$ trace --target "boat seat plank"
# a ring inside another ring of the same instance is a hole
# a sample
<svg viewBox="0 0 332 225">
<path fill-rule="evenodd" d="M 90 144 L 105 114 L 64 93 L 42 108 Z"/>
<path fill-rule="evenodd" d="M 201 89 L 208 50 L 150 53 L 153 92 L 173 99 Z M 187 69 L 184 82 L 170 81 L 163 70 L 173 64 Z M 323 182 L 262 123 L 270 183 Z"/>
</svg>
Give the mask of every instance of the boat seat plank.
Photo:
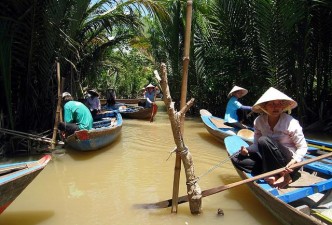
<svg viewBox="0 0 332 225">
<path fill-rule="evenodd" d="M 278 190 L 267 183 L 263 180 L 261 180 L 257 182 L 257 184 L 268 192 L 275 196 L 279 195 L 279 194 Z"/>
<path fill-rule="evenodd" d="M 287 203 L 289 203 L 308 196 L 313 194 L 315 193 L 322 192 L 327 190 L 332 189 L 332 179 L 328 179 L 306 187 L 299 188 L 291 192 L 289 192 L 275 196 L 277 197 L 281 200 Z"/>
<path fill-rule="evenodd" d="M 332 159 L 330 158 L 326 158 L 320 161 L 326 164 L 331 164 L 332 167 Z M 317 157 L 309 154 L 307 154 L 306 153 L 305 158 L 312 159 L 310 158 L 314 158 Z"/>
<path fill-rule="evenodd" d="M 304 168 L 312 169 L 313 170 L 324 174 L 331 175 L 332 175 L 332 165 L 320 162 L 313 162 L 315 163 L 311 163 L 304 166 Z"/>
<path fill-rule="evenodd" d="M 271 194 L 276 196 L 280 194 L 279 193 L 278 190 L 270 185 L 265 181 L 262 179 L 260 180 L 259 180 L 256 182 L 257 184 L 268 192 L 271 193 Z M 254 177 L 251 175 L 253 174 L 247 173 L 247 174 L 248 178 Z"/>
<path fill-rule="evenodd" d="M 277 196 L 278 198 L 287 203 L 295 201 L 313 194 L 331 189 L 332 189 L 332 179 L 327 179 L 329 180 L 324 180 L 320 181 L 308 186 L 304 185 L 299 185 L 297 186 L 302 188 L 295 188 L 295 190 L 285 193 L 283 193 Z M 304 168 L 305 168 L 322 173 L 330 175 L 332 175 L 332 164 L 330 165 L 325 163 L 319 162 L 316 162 L 305 165 Z M 292 183 L 291 187 L 295 185 Z"/>
<path fill-rule="evenodd" d="M 308 146 L 308 151 L 311 152 L 317 151 L 320 149 L 312 146 Z"/>
<path fill-rule="evenodd" d="M 318 145 L 316 146 L 321 146 L 325 147 L 332 148 L 332 143 L 324 142 L 316 140 L 310 139 L 306 139 L 306 140 L 309 144 Z"/>
</svg>

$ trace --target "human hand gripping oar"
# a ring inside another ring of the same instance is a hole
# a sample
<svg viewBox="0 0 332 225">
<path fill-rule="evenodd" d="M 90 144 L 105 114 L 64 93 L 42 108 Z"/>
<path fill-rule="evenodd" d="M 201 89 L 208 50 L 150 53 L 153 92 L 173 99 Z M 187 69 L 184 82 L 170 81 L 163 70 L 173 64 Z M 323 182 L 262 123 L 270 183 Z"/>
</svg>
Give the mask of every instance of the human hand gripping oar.
<svg viewBox="0 0 332 225">
<path fill-rule="evenodd" d="M 244 184 L 265 178 L 282 172 L 286 169 L 284 167 L 275 170 L 258 175 L 250 178 L 229 184 L 209 189 L 202 191 L 202 197 L 206 197 L 223 191 Z M 156 203 L 138 204 L 135 205 L 136 207 L 149 209 L 158 208 L 166 208 L 172 206 L 172 199 L 167 199 L 169 200 L 161 201 Z M 310 163 L 324 159 L 332 156 L 332 153 L 328 153 L 323 155 L 294 164 L 288 168 L 292 169 L 300 167 Z M 189 201 L 188 196 L 189 195 L 185 195 L 178 198 L 178 204 L 181 204 Z"/>
</svg>

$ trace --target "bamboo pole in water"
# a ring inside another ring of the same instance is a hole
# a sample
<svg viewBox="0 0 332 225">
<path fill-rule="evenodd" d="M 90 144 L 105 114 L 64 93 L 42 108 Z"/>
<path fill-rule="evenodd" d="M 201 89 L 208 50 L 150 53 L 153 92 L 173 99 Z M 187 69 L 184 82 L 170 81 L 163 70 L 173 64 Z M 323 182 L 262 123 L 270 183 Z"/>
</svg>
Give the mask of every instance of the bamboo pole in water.
<svg viewBox="0 0 332 225">
<path fill-rule="evenodd" d="M 182 83 L 181 92 L 180 109 L 182 109 L 186 104 L 188 75 L 189 59 L 190 47 L 191 33 L 192 11 L 192 7 L 193 1 L 189 0 L 187 1 L 186 20 L 186 24 L 184 48 L 183 69 Z M 181 156 L 184 152 L 179 152 L 176 156 L 174 172 L 173 190 L 172 205 L 171 212 L 176 214 L 178 207 L 179 183 L 180 178 L 181 166 Z M 198 197 L 200 193 L 195 193 L 195 201 L 189 201 L 191 212 L 195 214 L 200 212 L 201 204 L 201 197 Z M 185 113 L 180 118 L 180 127 L 182 136 L 184 132 L 184 125 Z M 192 187 L 191 185 L 187 185 L 188 192 L 191 192 Z"/>
<path fill-rule="evenodd" d="M 189 151 L 189 149 L 185 146 L 182 132 L 181 127 L 181 118 L 183 118 L 185 114 L 194 103 L 194 99 L 192 99 L 185 104 L 180 110 L 179 112 L 176 112 L 169 90 L 167 74 L 166 69 L 166 65 L 162 62 L 161 69 L 162 75 L 162 79 L 157 78 L 160 82 L 164 95 L 165 95 L 163 99 L 166 106 L 167 111 L 171 124 L 173 135 L 174 140 L 176 145 L 176 152 L 180 159 L 180 166 L 182 159 L 186 175 L 187 191 L 191 213 L 196 214 L 201 213 L 201 200 L 202 196 L 201 194 L 201 190 L 197 183 L 197 179 L 194 173 L 194 166 L 192 156 Z M 176 168 L 174 172 L 177 172 Z M 171 212 L 176 212 L 175 210 Z"/>
<path fill-rule="evenodd" d="M 60 120 L 61 102 L 62 98 L 61 93 L 61 86 L 60 69 L 60 65 L 58 61 L 56 61 L 57 69 L 57 73 L 58 91 L 58 99 L 56 111 L 55 120 L 53 131 L 52 141 L 51 146 L 51 150 L 54 150 L 55 148 L 56 143 L 56 139 L 58 128 L 59 118 Z"/>
</svg>

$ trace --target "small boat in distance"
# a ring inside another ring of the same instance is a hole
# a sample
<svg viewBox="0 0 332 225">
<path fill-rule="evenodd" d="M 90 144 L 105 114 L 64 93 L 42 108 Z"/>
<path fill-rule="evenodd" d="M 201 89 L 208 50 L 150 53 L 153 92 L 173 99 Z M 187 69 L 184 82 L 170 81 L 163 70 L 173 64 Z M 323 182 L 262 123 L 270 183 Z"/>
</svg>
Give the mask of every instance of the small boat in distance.
<svg viewBox="0 0 332 225">
<path fill-rule="evenodd" d="M 51 155 L 46 155 L 37 161 L 32 161 L 16 163 L 6 164 L 0 165 L 0 214 L 19 196 L 22 192 L 35 178 L 40 172 L 44 169 L 51 159 Z"/>
<path fill-rule="evenodd" d="M 224 142 L 224 139 L 229 136 L 237 135 L 239 136 L 247 142 L 249 143 L 253 143 L 254 133 L 252 130 L 248 129 L 242 129 L 238 131 L 234 128 L 226 125 L 224 124 L 224 120 L 221 118 L 213 116 L 208 110 L 202 109 L 200 111 L 201 118 L 208 132 L 214 136 L 218 141 Z"/>
<path fill-rule="evenodd" d="M 128 104 L 126 110 L 120 111 L 121 115 L 122 113 L 123 118 L 138 119 L 143 119 L 141 120 L 147 119 L 151 119 L 151 114 L 153 118 L 154 116 L 157 112 L 157 107 L 155 110 L 153 107 L 149 108 L 146 108 L 138 106 L 128 106 Z M 153 114 L 151 113 L 156 112 Z M 153 111 L 154 110 L 156 111 Z"/>
<path fill-rule="evenodd" d="M 158 110 L 158 107 L 155 105 L 154 107 L 148 108 L 147 108 L 140 106 L 128 104 L 122 104 L 124 105 L 119 105 L 119 107 L 115 110 L 118 110 L 119 113 L 121 113 L 122 117 L 128 119 L 138 119 L 142 120 L 153 119 L 156 114 Z M 104 106 L 103 109 L 106 110 L 114 110 L 114 108 L 109 108 L 111 107 Z"/>
<path fill-rule="evenodd" d="M 303 164 L 303 169 L 300 171 L 301 175 L 299 179 L 290 184 L 286 188 L 280 189 L 276 189 L 265 182 L 263 178 L 264 174 L 255 176 L 240 170 L 234 167 L 239 175 L 242 179 L 239 183 L 246 183 L 254 195 L 282 224 L 289 225 L 315 225 L 332 224 L 332 161 L 330 158 L 332 153 L 326 154 L 324 155 L 318 156 L 307 154 L 304 161 L 300 163 Z M 247 146 L 249 145 L 238 136 L 234 135 L 225 138 L 225 142 L 226 150 L 231 158 L 242 146 Z M 313 162 L 309 163 L 309 160 L 316 160 Z M 273 171 L 266 173 L 267 174 L 273 172 Z M 265 176 L 271 176 L 270 174 Z M 283 168 L 278 170 L 283 170 Z"/>
<path fill-rule="evenodd" d="M 123 122 L 121 114 L 116 111 L 105 111 L 97 115 L 98 121 L 93 122 L 93 128 L 90 130 L 80 130 L 71 135 L 66 138 L 65 143 L 67 145 L 71 148 L 76 150 L 83 151 L 87 151 L 96 150 L 106 146 L 110 144 L 116 140 L 116 139 L 121 133 L 122 126 Z"/>
<path fill-rule="evenodd" d="M 145 101 L 145 99 L 143 98 L 137 98 L 135 99 L 116 99 L 114 100 L 118 103 L 129 104 L 139 104 L 137 103 L 141 101 Z M 107 99 L 100 99 L 101 106 L 102 105 L 106 105 L 107 103 Z"/>
</svg>

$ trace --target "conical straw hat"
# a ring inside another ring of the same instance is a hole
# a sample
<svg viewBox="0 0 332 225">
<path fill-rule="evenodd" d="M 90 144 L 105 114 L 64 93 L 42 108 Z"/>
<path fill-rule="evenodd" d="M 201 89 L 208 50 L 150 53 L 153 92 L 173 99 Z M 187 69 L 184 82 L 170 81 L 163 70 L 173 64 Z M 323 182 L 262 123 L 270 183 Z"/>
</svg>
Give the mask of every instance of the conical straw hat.
<svg viewBox="0 0 332 225">
<path fill-rule="evenodd" d="M 283 93 L 276 89 L 272 87 L 270 87 L 258 100 L 253 106 L 251 110 L 257 113 L 261 113 L 264 112 L 264 103 L 275 100 L 283 100 L 284 102 L 285 107 L 284 107 L 283 111 L 289 111 L 297 106 L 297 102 L 292 99 Z"/>
<path fill-rule="evenodd" d="M 155 88 L 155 86 L 150 83 L 150 84 L 146 86 L 146 90 L 148 88 Z"/>
<path fill-rule="evenodd" d="M 248 93 L 248 90 L 238 86 L 234 86 L 227 96 L 229 98 L 231 97 L 233 93 L 237 91 L 242 90 L 242 95 L 241 93 L 240 98 L 244 96 Z"/>
</svg>

